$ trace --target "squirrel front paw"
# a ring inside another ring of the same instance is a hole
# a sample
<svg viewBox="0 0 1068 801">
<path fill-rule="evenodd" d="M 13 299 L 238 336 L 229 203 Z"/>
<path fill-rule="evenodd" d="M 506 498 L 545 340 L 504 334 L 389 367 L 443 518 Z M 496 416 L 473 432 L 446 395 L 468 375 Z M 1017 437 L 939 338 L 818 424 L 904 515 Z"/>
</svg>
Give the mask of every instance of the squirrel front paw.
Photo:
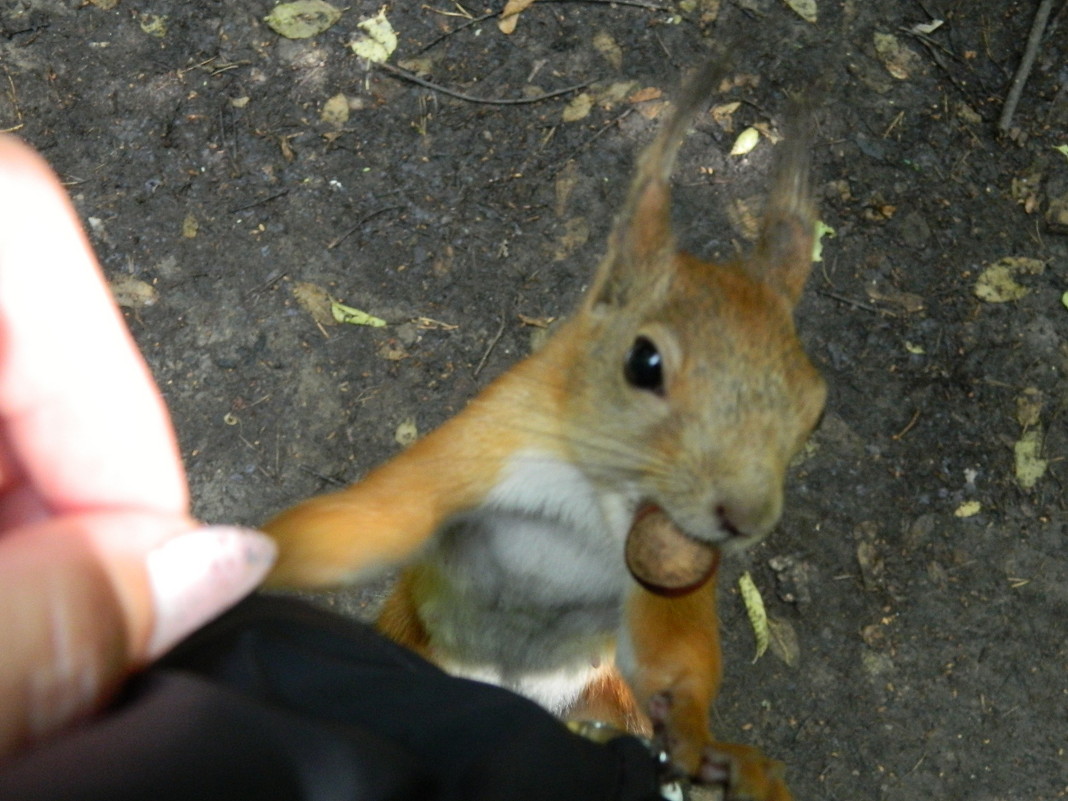
<svg viewBox="0 0 1068 801">
<path fill-rule="evenodd" d="M 693 779 L 697 783 L 723 787 L 723 801 L 792 801 L 792 795 L 786 785 L 784 778 L 785 767 L 782 762 L 770 758 L 754 747 L 731 743 L 711 743 L 702 750 L 701 759 Z"/>
<path fill-rule="evenodd" d="M 665 692 L 651 697 L 648 707 L 654 730 L 654 741 L 676 767 L 687 774 L 697 784 L 721 788 L 723 801 L 792 801 L 793 797 L 785 783 L 783 763 L 768 757 L 750 745 L 714 742 L 708 734 L 705 715 L 674 702 L 671 693 Z"/>
</svg>

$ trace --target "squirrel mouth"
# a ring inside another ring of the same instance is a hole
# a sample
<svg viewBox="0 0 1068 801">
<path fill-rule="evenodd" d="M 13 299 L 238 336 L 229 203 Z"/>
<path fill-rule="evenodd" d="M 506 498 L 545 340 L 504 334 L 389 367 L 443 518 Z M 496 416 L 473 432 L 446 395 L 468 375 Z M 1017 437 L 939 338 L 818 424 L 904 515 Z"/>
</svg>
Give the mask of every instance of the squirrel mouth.
<svg viewBox="0 0 1068 801">
<path fill-rule="evenodd" d="M 695 539 L 681 530 L 659 506 L 648 504 L 639 508 L 627 536 L 625 551 L 626 564 L 633 577 L 646 589 L 657 594 L 671 596 L 684 595 L 694 591 L 703 585 L 712 577 L 719 563 L 720 551 L 718 547 Z"/>
</svg>

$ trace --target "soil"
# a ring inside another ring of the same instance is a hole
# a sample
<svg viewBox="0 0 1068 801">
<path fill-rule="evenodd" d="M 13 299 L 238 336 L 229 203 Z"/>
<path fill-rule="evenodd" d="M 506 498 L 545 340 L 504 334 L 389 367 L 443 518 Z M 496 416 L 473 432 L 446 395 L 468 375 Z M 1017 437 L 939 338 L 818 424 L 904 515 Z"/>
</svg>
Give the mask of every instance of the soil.
<svg viewBox="0 0 1068 801">
<path fill-rule="evenodd" d="M 797 315 L 806 346 L 831 386 L 827 413 L 806 456 L 792 471 L 785 517 L 770 539 L 725 566 L 723 612 L 728 671 L 714 717 L 721 737 L 754 743 L 785 760 L 798 799 L 950 799 L 1047 801 L 1068 796 L 1068 551 L 1066 381 L 1068 374 L 1068 158 L 1054 147 L 1068 144 L 1068 11 L 1058 2 L 1006 136 L 997 124 L 1038 3 L 1000 0 L 929 0 L 905 3 L 821 0 L 816 23 L 805 22 L 780 0 L 702 0 L 686 11 L 656 3 L 536 2 L 506 37 L 480 4 L 394 3 L 385 8 L 400 43 L 391 59 L 441 86 L 481 98 L 508 99 L 585 84 L 586 88 L 524 105 L 476 104 L 368 67 L 347 46 L 381 0 L 355 0 L 333 27 L 311 39 L 286 40 L 264 24 L 269 2 L 122 0 L 117 4 L 12 0 L 0 9 L 0 123 L 40 148 L 66 182 L 173 413 L 199 517 L 255 524 L 295 500 L 351 481 L 396 451 L 402 422 L 429 431 L 529 349 L 536 321 L 565 315 L 590 277 L 639 150 L 656 129 L 657 98 L 604 100 L 604 88 L 619 82 L 670 96 L 682 72 L 702 62 L 717 44 L 734 41 L 732 80 L 716 103 L 741 102 L 725 124 L 704 116 L 683 149 L 676 178 L 677 226 L 685 246 L 705 257 L 727 257 L 744 245 L 745 207 L 763 190 L 771 144 L 764 138 L 747 156 L 727 156 L 736 135 L 748 125 L 781 125 L 788 91 L 815 86 L 823 106 L 814 156 L 822 221 L 833 227 Z M 759 660 L 735 579 L 747 569 L 761 590 L 770 616 L 797 635 L 794 665 L 770 651 Z M 389 321 L 382 329 L 317 321 L 296 296 L 323 293 Z M 976 296 L 983 271 L 1002 259 L 1024 294 L 999 303 Z M 373 591 L 338 593 L 329 603 L 366 615 Z M 577 120 L 563 118 L 580 91 L 601 100 Z M 77 310 L 50 310 L 42 308 L 77 337 Z M 328 99 L 340 94 L 348 119 L 322 120 Z M 913 26 L 939 19 L 942 26 L 921 34 Z"/>
</svg>

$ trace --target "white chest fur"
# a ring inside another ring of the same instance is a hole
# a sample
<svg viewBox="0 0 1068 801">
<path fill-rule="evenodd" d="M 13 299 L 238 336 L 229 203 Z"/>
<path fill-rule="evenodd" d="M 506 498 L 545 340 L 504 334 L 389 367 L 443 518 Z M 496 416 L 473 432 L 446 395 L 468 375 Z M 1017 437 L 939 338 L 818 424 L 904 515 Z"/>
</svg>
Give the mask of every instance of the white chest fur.
<svg viewBox="0 0 1068 801">
<path fill-rule="evenodd" d="M 574 699 L 600 661 L 611 657 L 612 644 L 619 621 L 621 601 L 628 580 L 623 557 L 624 540 L 633 515 L 633 503 L 622 494 L 601 492 L 576 467 L 549 454 L 526 452 L 513 457 L 481 507 L 452 520 L 437 533 L 422 560 L 435 576 L 430 594 L 420 606 L 420 615 L 429 633 L 433 650 L 450 672 L 508 686 L 558 712 Z"/>
</svg>

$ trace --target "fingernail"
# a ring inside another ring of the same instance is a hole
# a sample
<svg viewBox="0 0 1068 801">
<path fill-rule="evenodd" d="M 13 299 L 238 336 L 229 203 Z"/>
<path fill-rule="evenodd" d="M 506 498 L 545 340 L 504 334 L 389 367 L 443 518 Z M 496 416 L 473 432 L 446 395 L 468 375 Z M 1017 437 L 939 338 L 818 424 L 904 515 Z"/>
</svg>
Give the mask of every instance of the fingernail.
<svg viewBox="0 0 1068 801">
<path fill-rule="evenodd" d="M 209 526 L 175 537 L 150 551 L 146 559 L 148 575 L 155 608 L 155 621 L 148 645 L 148 657 L 153 659 L 163 654 L 183 638 L 233 605 L 248 594 L 262 581 L 274 563 L 276 552 L 275 543 L 263 533 L 254 530 L 227 526 Z"/>
</svg>

